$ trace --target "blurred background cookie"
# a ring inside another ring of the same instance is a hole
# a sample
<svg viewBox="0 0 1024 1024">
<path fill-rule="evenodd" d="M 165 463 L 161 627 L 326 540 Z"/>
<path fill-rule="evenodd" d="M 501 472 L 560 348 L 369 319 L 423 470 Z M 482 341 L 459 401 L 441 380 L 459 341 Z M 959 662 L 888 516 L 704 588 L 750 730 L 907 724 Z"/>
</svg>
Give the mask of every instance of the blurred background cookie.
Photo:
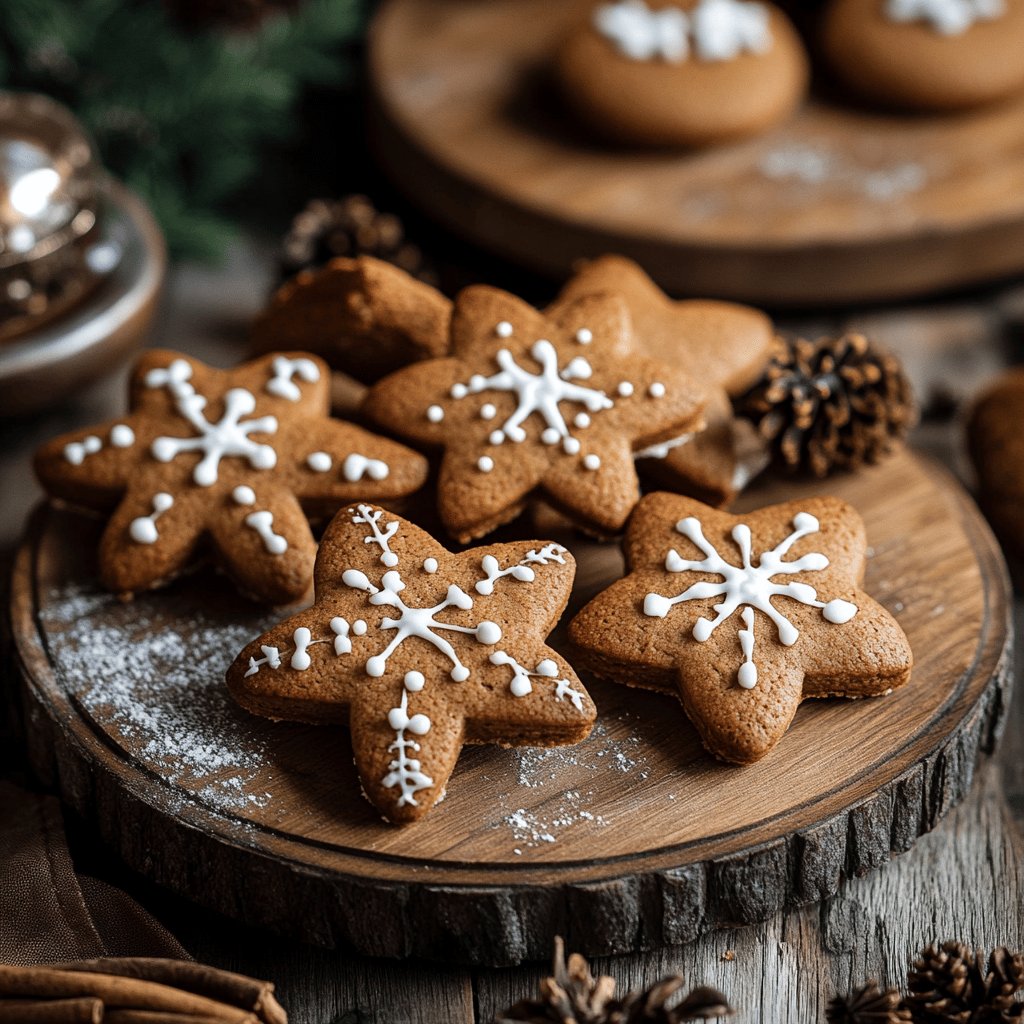
<svg viewBox="0 0 1024 1024">
<path fill-rule="evenodd" d="M 642 0 L 616 0 L 596 5 L 568 36 L 558 56 L 558 74 L 566 99 L 600 134 L 621 142 L 660 145 L 698 146 L 755 134 L 784 119 L 800 103 L 806 90 L 808 71 L 804 48 L 787 17 L 773 5 L 745 0 L 690 0 L 679 4 L 653 3 L 650 7 Z"/>
<path fill-rule="evenodd" d="M 980 394 L 968 416 L 967 433 L 968 450 L 976 473 L 978 501 L 1011 560 L 1011 568 L 1015 570 L 1018 586 L 1020 582 L 1019 569 L 1024 550 L 1021 527 L 1024 522 L 1024 368 L 1015 367 L 1002 374 Z"/>
<path fill-rule="evenodd" d="M 1018 0 L 836 0 L 826 13 L 822 25 L 822 50 L 836 75 L 857 93 L 873 101 L 893 106 L 936 111 L 968 108 L 1003 99 L 1024 89 L 1024 4 Z"/>
</svg>

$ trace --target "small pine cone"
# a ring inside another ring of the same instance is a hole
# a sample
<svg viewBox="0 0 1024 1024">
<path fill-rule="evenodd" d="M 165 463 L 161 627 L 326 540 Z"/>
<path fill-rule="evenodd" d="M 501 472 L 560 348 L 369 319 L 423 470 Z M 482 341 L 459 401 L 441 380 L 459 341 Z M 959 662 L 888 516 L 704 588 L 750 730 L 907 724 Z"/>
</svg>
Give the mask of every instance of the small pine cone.
<svg viewBox="0 0 1024 1024">
<path fill-rule="evenodd" d="M 281 258 L 281 276 L 283 280 L 303 270 L 319 268 L 335 257 L 371 256 L 390 263 L 429 284 L 436 284 L 436 274 L 427 264 L 420 249 L 406 240 L 402 221 L 393 214 L 379 212 L 369 199 L 362 195 L 350 195 L 340 199 L 313 199 L 293 220 L 283 242 Z"/>
<path fill-rule="evenodd" d="M 981 954 L 974 953 L 965 945 L 955 942 L 945 942 L 940 945 L 930 945 L 921 952 L 908 976 L 909 993 L 905 1003 L 910 1007 L 914 1024 L 988 1024 L 988 1018 L 980 1015 L 985 1010 L 986 992 L 984 964 Z"/>
<path fill-rule="evenodd" d="M 903 1006 L 901 995 L 898 990 L 890 988 L 882 990 L 873 979 L 847 996 L 836 996 L 829 1004 L 826 1010 L 826 1018 L 829 1024 L 906 1024 L 911 1021 L 910 1011 Z"/>
<path fill-rule="evenodd" d="M 1012 953 L 1005 947 L 998 947 L 992 952 L 989 962 L 989 969 L 985 981 L 987 999 L 991 1007 L 998 1015 L 990 1018 L 993 1022 L 1005 1020 L 1017 1020 L 1024 1016 L 1024 1003 L 1018 1002 L 1013 996 L 1024 989 L 1024 957 L 1019 953 Z"/>
<path fill-rule="evenodd" d="M 760 381 L 737 404 L 737 412 L 754 423 L 759 433 L 772 450 L 775 461 L 791 471 L 806 470 L 821 478 L 838 469 L 855 469 L 864 464 L 878 462 L 893 449 L 915 423 L 917 416 L 910 384 L 898 359 L 856 333 L 837 338 L 780 340 Z"/>
<path fill-rule="evenodd" d="M 665 1005 L 684 983 L 678 976 L 668 976 L 646 990 L 629 993 L 623 1000 L 615 999 L 615 979 L 605 976 L 594 979 L 585 958 L 573 953 L 566 963 L 562 938 L 555 939 L 553 975 L 540 983 L 540 998 L 522 1000 L 499 1016 L 496 1023 L 523 1022 L 530 1024 L 680 1024 L 684 1021 L 724 1016 L 733 1012 L 722 994 L 710 988 L 696 988 L 675 1008 Z"/>
</svg>

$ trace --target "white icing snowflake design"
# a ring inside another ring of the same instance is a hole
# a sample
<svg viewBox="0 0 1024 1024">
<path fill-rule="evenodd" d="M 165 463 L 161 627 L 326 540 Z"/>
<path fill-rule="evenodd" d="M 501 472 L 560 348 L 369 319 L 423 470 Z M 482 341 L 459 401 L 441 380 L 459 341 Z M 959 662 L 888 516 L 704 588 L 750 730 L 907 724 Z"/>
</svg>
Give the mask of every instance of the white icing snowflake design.
<svg viewBox="0 0 1024 1024">
<path fill-rule="evenodd" d="M 562 545 L 551 543 L 538 550 L 532 549 L 517 563 L 502 569 L 497 559 L 492 555 L 485 555 L 480 566 L 487 576 L 475 584 L 476 591 L 481 595 L 488 596 L 493 593 L 495 584 L 499 579 L 508 576 L 520 582 L 533 582 L 536 573 L 531 566 L 535 564 L 544 565 L 554 562 L 565 564 L 564 554 L 566 550 Z"/>
<path fill-rule="evenodd" d="M 493 645 L 503 636 L 500 627 L 492 621 L 484 620 L 474 627 L 463 626 L 437 621 L 436 616 L 450 607 L 466 610 L 473 608 L 473 599 L 455 584 L 449 585 L 445 599 L 434 606 L 423 608 L 411 608 L 399 596 L 406 587 L 398 570 L 390 570 L 383 575 L 380 588 L 373 585 L 362 571 L 347 568 L 342 577 L 343 583 L 350 588 L 367 591 L 370 605 L 395 607 L 399 613 L 399 618 L 386 617 L 381 620 L 380 629 L 397 631 L 394 637 L 380 654 L 372 656 L 366 663 L 366 673 L 373 677 L 381 677 L 386 670 L 387 660 L 406 639 L 414 636 L 430 642 L 452 662 L 451 678 L 459 683 L 468 678 L 470 671 L 459 659 L 451 643 L 438 633 L 445 631 L 472 635 L 480 644 Z"/>
<path fill-rule="evenodd" d="M 432 723 L 428 716 L 421 713 L 408 716 L 408 690 L 412 689 L 407 678 L 399 707 L 391 709 L 388 715 L 388 721 L 391 728 L 395 730 L 395 739 L 387 749 L 397 755 L 390 763 L 388 773 L 381 782 L 388 789 L 398 786 L 401 791 L 396 806 L 417 805 L 416 793 L 433 785 L 433 779 L 422 771 L 420 761 L 408 755 L 409 750 L 418 753 L 421 748 L 415 740 L 407 738 L 406 733 L 421 736 L 428 734 Z M 410 672 L 411 677 L 419 674 Z"/>
<path fill-rule="evenodd" d="M 699 642 L 707 642 L 717 627 L 742 608 L 741 617 L 746 628 L 738 631 L 743 660 L 736 679 L 741 687 L 749 689 L 757 684 L 757 670 L 754 660 L 754 610 L 761 611 L 775 623 L 779 640 L 785 646 L 792 646 L 799 637 L 797 628 L 771 604 L 774 597 L 788 597 L 804 605 L 821 609 L 823 618 L 834 625 L 849 622 L 859 610 L 853 603 L 840 599 L 823 602 L 818 600 L 815 588 L 799 581 L 776 583 L 772 577 L 824 570 L 830 564 L 824 554 L 812 552 L 788 563 L 783 557 L 797 541 L 820 530 L 819 520 L 809 513 L 801 512 L 794 515 L 792 532 L 772 550 L 762 553 L 756 566 L 752 564 L 751 531 L 745 523 L 733 527 L 732 537 L 740 551 L 741 565 L 731 565 L 705 537 L 698 519 L 689 517 L 676 523 L 676 531 L 691 541 L 707 556 L 701 561 L 685 560 L 673 548 L 667 555 L 664 568 L 671 573 L 698 572 L 720 575 L 722 582 L 697 582 L 677 596 L 668 597 L 653 593 L 646 594 L 643 607 L 644 615 L 664 619 L 675 605 L 688 601 L 722 597 L 722 602 L 714 605 L 716 619 L 699 618 L 693 628 L 693 638 Z"/>
<path fill-rule="evenodd" d="M 539 374 L 519 365 L 511 351 L 502 347 L 495 356 L 501 371 L 491 376 L 473 375 L 467 384 L 456 383 L 451 390 L 451 397 L 457 400 L 486 391 L 507 392 L 516 395 L 517 407 L 501 426 L 490 433 L 490 444 L 500 445 L 507 439 L 519 444 L 528 436 L 522 425 L 534 412 L 540 414 L 546 425 L 541 435 L 542 442 L 551 445 L 561 443 L 564 451 L 570 454 L 578 454 L 581 443 L 571 433 L 559 403 L 565 401 L 582 404 L 591 414 L 612 408 L 614 403 L 604 392 L 578 384 L 573 381 L 590 379 L 592 368 L 582 355 L 572 358 L 563 370 L 558 369 L 558 352 L 550 341 L 541 338 L 531 347 L 531 354 L 541 367 Z"/>
<path fill-rule="evenodd" d="M 900 23 L 927 21 L 938 34 L 949 36 L 960 35 L 978 22 L 996 20 L 1006 13 L 1005 0 L 887 0 L 885 11 L 889 20 Z"/>
<path fill-rule="evenodd" d="M 249 436 L 255 433 L 276 434 L 279 421 L 273 416 L 264 416 L 251 420 L 241 419 L 255 411 L 257 401 L 249 390 L 234 387 L 225 394 L 222 418 L 213 424 L 205 416 L 206 398 L 198 394 L 190 383 L 193 368 L 186 360 L 177 359 L 165 369 L 154 369 L 147 374 L 146 385 L 152 388 L 167 387 L 173 397 L 178 412 L 197 432 L 195 436 L 185 438 L 164 436 L 154 439 L 150 452 L 160 462 L 169 462 L 184 452 L 201 452 L 203 456 L 193 471 L 193 480 L 198 486 L 209 487 L 218 481 L 220 459 L 233 456 L 245 458 L 254 469 L 273 469 L 277 460 L 275 448 L 255 441 Z"/>
<path fill-rule="evenodd" d="M 569 681 L 558 677 L 558 666 L 552 659 L 542 659 L 531 672 L 506 652 L 498 650 L 489 656 L 489 660 L 492 664 L 510 666 L 514 675 L 510 683 L 510 691 L 514 697 L 525 696 L 533 691 L 532 678 L 554 679 L 555 683 L 554 698 L 560 700 L 568 698 L 578 711 L 583 711 L 582 694 L 573 689 Z"/>
<path fill-rule="evenodd" d="M 455 584 L 448 584 L 444 599 L 427 607 L 411 607 L 401 596 L 407 587 L 398 568 L 399 558 L 389 545 L 400 529 L 400 521 L 388 520 L 385 512 L 363 504 L 348 510 L 351 524 L 371 528 L 364 541 L 378 545 L 385 568 L 377 587 L 363 571 L 353 568 L 343 570 L 341 582 L 350 589 L 364 593 L 368 606 L 396 608 L 397 615 L 384 617 L 372 628 L 363 618 L 349 619 L 337 615 L 330 619 L 329 628 L 310 619 L 313 629 L 303 624 L 292 629 L 291 646 L 285 650 L 273 645 L 262 644 L 258 655 L 250 655 L 245 678 L 258 674 L 262 669 L 304 671 L 312 666 L 311 648 L 331 644 L 336 658 L 354 654 L 354 640 L 360 638 L 376 651 L 365 660 L 365 673 L 373 679 L 386 675 L 389 658 L 409 639 L 425 640 L 444 655 L 452 665 L 448 676 L 457 683 L 467 680 L 470 672 L 445 634 L 464 634 L 484 646 L 493 646 L 503 638 L 500 625 L 486 618 L 471 627 L 443 621 L 447 609 L 471 610 L 475 599 Z M 409 697 L 423 690 L 427 681 L 422 671 L 413 670 L 405 673 L 400 704 L 389 709 L 387 721 L 395 736 L 387 751 L 394 755 L 382 784 L 387 789 L 398 787 L 397 807 L 417 804 L 415 793 L 435 785 L 414 755 L 420 751 L 419 739 L 430 733 L 431 719 L 423 713 L 410 714 Z M 551 681 L 553 698 L 570 702 L 577 711 L 583 712 L 585 695 L 559 674 L 556 661 L 544 658 L 530 671 L 506 652 L 497 650 L 488 657 L 493 666 L 508 666 L 513 673 L 509 686 L 512 696 L 523 697 L 533 691 L 532 679 Z M 483 576 L 474 586 L 481 599 L 489 597 L 502 577 L 528 584 L 536 580 L 536 567 L 566 562 L 564 546 L 552 543 L 529 551 L 517 562 L 504 569 L 495 557 L 487 554 L 481 561 Z M 416 567 L 431 577 L 441 570 L 436 557 L 417 560 Z"/>
<path fill-rule="evenodd" d="M 593 23 L 596 30 L 611 41 L 623 56 L 635 61 L 663 60 L 669 63 L 683 63 L 692 50 L 700 60 L 711 62 L 730 61 L 744 53 L 761 54 L 771 49 L 772 41 L 768 8 L 755 0 L 702 0 L 688 14 L 676 6 L 653 10 L 642 0 L 620 0 L 595 8 Z"/>
</svg>

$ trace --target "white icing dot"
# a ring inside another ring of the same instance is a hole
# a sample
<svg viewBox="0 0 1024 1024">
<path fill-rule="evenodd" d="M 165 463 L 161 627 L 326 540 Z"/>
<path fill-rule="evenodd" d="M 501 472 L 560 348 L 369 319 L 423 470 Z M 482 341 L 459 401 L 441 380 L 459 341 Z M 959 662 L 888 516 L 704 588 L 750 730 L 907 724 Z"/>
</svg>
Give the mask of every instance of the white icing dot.
<svg viewBox="0 0 1024 1024">
<path fill-rule="evenodd" d="M 544 429 L 541 435 L 542 442 L 547 445 L 554 445 L 558 443 L 561 436 L 558 430 L 553 427 L 549 427 Z"/>
<path fill-rule="evenodd" d="M 491 433 L 489 437 L 489 442 L 493 445 L 497 446 L 502 444 L 505 440 L 505 436 L 504 432 L 500 430 L 496 430 Z"/>
<path fill-rule="evenodd" d="M 664 384 L 660 382 L 652 382 L 648 388 L 648 393 L 650 397 L 657 398 L 663 397 L 666 393 L 666 389 Z"/>
<path fill-rule="evenodd" d="M 428 407 L 426 413 L 427 419 L 433 423 L 440 423 L 444 418 L 444 409 L 439 405 L 435 404 Z"/>
<path fill-rule="evenodd" d="M 255 449 L 249 456 L 249 460 L 253 467 L 259 469 L 272 469 L 276 464 L 276 452 L 268 446 L 263 446 Z"/>
<path fill-rule="evenodd" d="M 489 645 L 497 643 L 502 638 L 502 632 L 498 624 L 491 621 L 485 620 L 477 626 L 475 635 L 478 642 L 482 644 Z"/>
<path fill-rule="evenodd" d="M 352 625 L 352 631 L 355 636 L 363 636 L 367 631 L 367 623 L 361 619 L 356 619 Z"/>
<path fill-rule="evenodd" d="M 158 533 L 156 525 L 152 518 L 148 517 L 139 517 L 132 521 L 129 532 L 132 539 L 137 543 L 152 544 L 156 542 L 158 538 Z"/>
<path fill-rule="evenodd" d="M 134 444 L 135 438 L 135 434 L 131 427 L 125 424 L 117 424 L 111 429 L 110 436 L 110 442 L 114 447 L 123 448 L 127 448 Z"/>
<path fill-rule="evenodd" d="M 751 689 L 757 684 L 757 670 L 755 665 L 751 662 L 745 662 L 740 667 L 738 671 L 737 680 L 740 686 L 745 689 Z"/>
<path fill-rule="evenodd" d="M 342 469 L 342 473 L 347 482 L 356 482 L 367 476 L 376 481 L 381 481 L 389 475 L 389 466 L 383 461 L 370 458 L 358 453 L 351 453 L 345 458 Z"/>
<path fill-rule="evenodd" d="M 423 561 L 423 570 L 429 574 L 433 574 L 437 572 L 438 568 L 438 562 L 436 558 L 428 557 Z"/>
<path fill-rule="evenodd" d="M 426 734 L 429 730 L 431 726 L 431 721 L 427 715 L 420 713 L 414 715 L 410 718 L 406 727 L 408 731 L 421 736 Z"/>
<path fill-rule="evenodd" d="M 242 485 L 235 488 L 232 493 L 233 500 L 238 504 L 244 506 L 250 506 L 255 504 L 256 498 L 254 490 L 248 486 Z"/>
<path fill-rule="evenodd" d="M 482 472 L 491 472 L 494 467 L 494 462 L 492 458 L 488 456 L 481 456 L 477 462 L 478 469 Z"/>
<path fill-rule="evenodd" d="M 313 471 L 322 473 L 327 472 L 331 469 L 333 464 L 331 456 L 327 453 L 322 451 L 317 451 L 310 454 L 306 460 L 308 467 Z"/>
<path fill-rule="evenodd" d="M 828 602 L 822 610 L 823 617 L 832 624 L 843 624 L 851 620 L 855 615 L 858 609 L 854 604 L 841 599 L 835 599 Z"/>
<path fill-rule="evenodd" d="M 627 381 L 622 381 L 617 388 L 617 393 L 622 397 L 628 397 L 632 395 L 634 391 L 634 388 L 633 384 Z"/>
<path fill-rule="evenodd" d="M 589 426 L 591 422 L 590 416 L 584 412 L 579 412 L 574 418 L 574 425 L 578 428 L 583 429 Z"/>
<path fill-rule="evenodd" d="M 587 328 L 580 328 L 575 335 L 575 340 L 581 344 L 590 344 L 594 338 L 591 330 Z"/>
<path fill-rule="evenodd" d="M 425 677 L 420 671 L 409 671 L 404 678 L 404 683 L 405 689 L 411 692 L 417 692 L 423 689 L 425 682 Z"/>
<path fill-rule="evenodd" d="M 497 411 L 495 406 L 490 403 L 485 403 L 480 410 L 480 417 L 485 420 L 490 420 L 494 418 Z"/>
<path fill-rule="evenodd" d="M 88 455 L 94 454 L 100 451 L 102 447 L 102 441 L 98 436 L 89 435 L 80 442 L 72 442 L 64 447 L 64 458 L 73 465 L 80 465 Z"/>
<path fill-rule="evenodd" d="M 259 536 L 268 552 L 275 555 L 283 554 L 288 548 L 287 539 L 273 530 L 273 524 L 274 518 L 273 513 L 268 510 L 261 510 L 248 514 L 244 521 L 246 525 L 255 531 Z"/>
<path fill-rule="evenodd" d="M 591 453 L 583 457 L 583 465 L 587 470 L 594 471 L 600 468 L 601 462 L 600 457 Z"/>
<path fill-rule="evenodd" d="M 496 325 L 495 330 L 496 335 L 503 338 L 507 338 L 511 336 L 513 332 L 513 325 L 507 321 L 501 321 Z"/>
<path fill-rule="evenodd" d="M 135 542 L 145 544 L 155 544 L 159 537 L 156 521 L 159 516 L 171 508 L 174 503 L 173 496 L 166 492 L 158 492 L 151 501 L 153 511 L 151 515 L 134 519 L 129 526 L 129 535 Z"/>
<path fill-rule="evenodd" d="M 466 385 L 461 383 L 457 383 L 451 386 L 450 393 L 451 397 L 455 399 L 463 399 L 468 393 L 468 389 Z"/>
<path fill-rule="evenodd" d="M 563 440 L 563 449 L 567 454 L 574 455 L 579 453 L 581 446 L 581 444 L 579 440 L 573 437 L 568 437 Z"/>
</svg>

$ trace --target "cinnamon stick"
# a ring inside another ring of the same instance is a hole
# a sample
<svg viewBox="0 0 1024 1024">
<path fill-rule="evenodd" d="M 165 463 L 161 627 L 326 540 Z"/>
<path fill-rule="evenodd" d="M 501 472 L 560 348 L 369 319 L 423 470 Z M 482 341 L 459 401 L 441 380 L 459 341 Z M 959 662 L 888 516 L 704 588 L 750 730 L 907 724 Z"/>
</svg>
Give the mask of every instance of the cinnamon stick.
<svg viewBox="0 0 1024 1024">
<path fill-rule="evenodd" d="M 44 965 L 56 970 L 109 974 L 146 980 L 163 984 L 255 1012 L 263 1024 L 287 1024 L 287 1015 L 274 996 L 274 984 L 191 961 L 156 958 L 102 958 L 93 960 Z"/>
<path fill-rule="evenodd" d="M 104 1006 L 101 1000 L 87 997 L 55 1000 L 8 1000 L 0 999 L 0 1024 L 99 1024 L 103 1019 Z"/>
<path fill-rule="evenodd" d="M 103 1024 L 220 1024 L 219 1019 L 202 1016 L 172 1014 L 159 1011 L 124 1009 L 107 1010 L 103 1018 Z M 253 1015 L 249 1015 L 244 1019 L 246 1024 L 259 1024 L 258 1019 Z"/>
<path fill-rule="evenodd" d="M 205 1016 L 221 1024 L 244 1024 L 250 1015 L 247 1010 L 154 982 L 105 974 L 32 967 L 13 967 L 0 965 L 0 996 L 53 999 L 94 996 L 100 1000 L 107 1009 L 122 1008 L 153 1010 L 182 1015 Z"/>
</svg>

